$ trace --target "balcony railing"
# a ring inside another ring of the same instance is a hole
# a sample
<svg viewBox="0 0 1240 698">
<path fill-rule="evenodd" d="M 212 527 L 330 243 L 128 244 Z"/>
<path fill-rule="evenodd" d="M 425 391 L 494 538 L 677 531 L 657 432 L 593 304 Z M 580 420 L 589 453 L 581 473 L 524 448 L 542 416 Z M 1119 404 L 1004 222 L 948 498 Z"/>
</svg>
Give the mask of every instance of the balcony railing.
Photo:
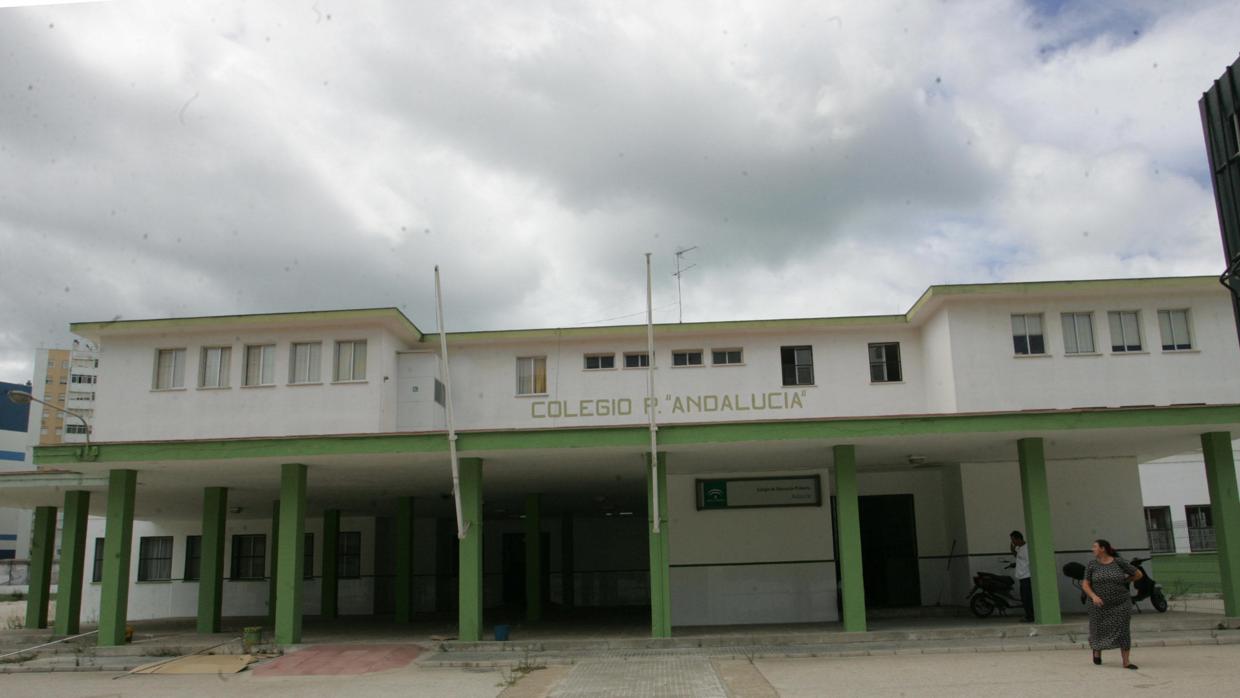
<svg viewBox="0 0 1240 698">
<path fill-rule="evenodd" d="M 1217 550 L 1214 527 L 1203 527 L 1199 528 L 1189 527 L 1188 529 L 1190 548 L 1193 552 Z"/>
</svg>

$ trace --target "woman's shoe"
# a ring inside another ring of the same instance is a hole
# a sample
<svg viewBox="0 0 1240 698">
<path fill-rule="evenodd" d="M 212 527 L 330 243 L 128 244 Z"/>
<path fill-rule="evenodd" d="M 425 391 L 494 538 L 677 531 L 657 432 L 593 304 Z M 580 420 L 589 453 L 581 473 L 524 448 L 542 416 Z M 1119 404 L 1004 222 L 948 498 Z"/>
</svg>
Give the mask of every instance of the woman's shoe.
<svg viewBox="0 0 1240 698">
<path fill-rule="evenodd" d="M 1101 665 L 1102 663 L 1101 655 L 1099 651 L 1093 651 L 1093 663 L 1096 665 Z"/>
<path fill-rule="evenodd" d="M 1134 670 L 1138 669 L 1138 666 L 1134 664 L 1128 663 L 1130 664 L 1125 665 L 1125 668 L 1129 669 Z"/>
</svg>

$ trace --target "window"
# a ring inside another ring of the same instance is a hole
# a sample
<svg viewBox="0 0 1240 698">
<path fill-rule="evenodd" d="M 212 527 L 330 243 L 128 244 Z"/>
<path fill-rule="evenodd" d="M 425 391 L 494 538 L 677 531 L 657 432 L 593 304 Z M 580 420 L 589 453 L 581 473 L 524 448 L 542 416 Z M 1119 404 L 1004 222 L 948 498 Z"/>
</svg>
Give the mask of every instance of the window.
<svg viewBox="0 0 1240 698">
<path fill-rule="evenodd" d="M 88 433 L 87 426 L 79 423 L 70 423 L 65 426 L 66 433 L 71 434 L 84 434 Z"/>
<path fill-rule="evenodd" d="M 55 367 L 55 360 L 50 358 L 49 357 L 47 364 L 47 368 L 52 369 Z"/>
<path fill-rule="evenodd" d="M 74 374 L 71 378 L 71 383 L 76 384 L 93 384 L 97 382 L 97 377 L 93 375 Z"/>
<path fill-rule="evenodd" d="M 340 532 L 338 540 L 337 573 L 338 578 L 359 578 L 361 574 L 360 560 L 361 556 L 361 537 L 360 532 Z"/>
<path fill-rule="evenodd" d="M 79 391 L 69 391 L 68 396 L 68 400 L 80 400 L 93 401 L 95 398 L 95 392 Z"/>
<path fill-rule="evenodd" d="M 902 376 L 899 343 L 873 343 L 868 345 L 869 352 L 870 372 L 871 382 L 875 383 L 888 382 L 902 382 Z"/>
<path fill-rule="evenodd" d="M 781 350 L 782 378 L 784 386 L 799 385 L 812 385 L 814 381 L 812 346 L 783 346 Z"/>
<path fill-rule="evenodd" d="M 65 361 L 62 361 L 62 370 L 68 370 L 71 363 L 67 360 L 63 360 Z"/>
<path fill-rule="evenodd" d="M 1095 352 L 1095 348 L 1093 334 L 1092 313 L 1084 312 L 1061 314 L 1063 332 L 1065 354 L 1090 354 Z"/>
<path fill-rule="evenodd" d="M 199 386 L 203 388 L 220 388 L 229 386 L 231 347 L 203 347 L 201 356 L 199 378 Z"/>
<path fill-rule="evenodd" d="M 92 571 L 92 582 L 101 582 L 103 570 L 104 550 L 104 543 L 105 539 L 99 536 L 95 541 L 94 555 Z"/>
<path fill-rule="evenodd" d="M 547 393 L 546 376 L 546 357 L 524 357 L 516 359 L 517 384 L 517 395 L 530 395 L 543 394 Z"/>
<path fill-rule="evenodd" d="M 712 352 L 712 365 L 737 365 L 743 363 L 743 351 L 740 349 L 714 349 Z"/>
<path fill-rule="evenodd" d="M 645 368 L 649 367 L 649 356 L 647 352 L 629 352 L 624 354 L 624 368 Z"/>
<path fill-rule="evenodd" d="M 159 581 L 171 579 L 171 571 L 173 540 L 172 536 L 160 536 L 156 537 L 141 537 L 139 543 L 139 552 L 137 581 Z"/>
<path fill-rule="evenodd" d="M 366 372 L 367 340 L 349 340 L 337 342 L 335 346 L 335 356 L 334 381 L 358 381 L 365 380 Z"/>
<path fill-rule="evenodd" d="M 1213 526 L 1211 509 L 1210 505 L 1190 505 L 1185 507 L 1189 537 L 1190 548 L 1191 552 L 1210 551 L 1217 549 L 1215 533 Z"/>
<path fill-rule="evenodd" d="M 317 342 L 309 343 L 295 343 L 291 345 L 290 354 L 290 371 L 289 384 L 320 383 L 321 353 L 321 343 Z"/>
<path fill-rule="evenodd" d="M 584 357 L 584 366 L 585 370 L 592 370 L 615 369 L 615 354 L 586 354 Z"/>
<path fill-rule="evenodd" d="M 247 346 L 245 352 L 245 364 L 244 385 L 248 386 L 267 385 L 274 385 L 275 344 Z"/>
<path fill-rule="evenodd" d="M 57 401 L 63 403 L 65 400 L 65 393 L 62 392 L 57 394 Z"/>
<path fill-rule="evenodd" d="M 62 386 L 63 385 L 67 384 L 67 377 L 65 376 L 60 376 L 59 382 Z"/>
<path fill-rule="evenodd" d="M 202 536 L 198 535 L 191 535 L 186 537 L 186 544 L 185 561 L 183 579 L 187 581 L 199 580 L 201 572 L 201 550 Z"/>
<path fill-rule="evenodd" d="M 1108 316 L 1111 338 L 1111 346 L 1112 352 L 1142 352 L 1142 344 L 1140 328 L 1139 311 L 1110 311 Z"/>
<path fill-rule="evenodd" d="M 230 578 L 235 580 L 252 579 L 263 579 L 265 575 L 265 534 L 237 534 L 232 536 L 232 564 Z"/>
<path fill-rule="evenodd" d="M 1170 506 L 1157 506 L 1155 507 L 1145 507 L 1145 516 L 1147 532 L 1151 553 L 1175 553 Z"/>
<path fill-rule="evenodd" d="M 685 350 L 683 351 L 673 351 L 672 356 L 673 362 L 673 366 L 681 367 L 688 366 L 703 366 L 703 352 L 700 350 Z"/>
<path fill-rule="evenodd" d="M 1045 353 L 1041 314 L 1012 314 L 1011 320 L 1014 348 L 1014 354 L 1019 355 L 1040 355 Z"/>
<path fill-rule="evenodd" d="M 304 537 L 303 574 L 304 579 L 313 579 L 313 569 L 314 552 L 313 545 L 314 537 L 312 532 L 305 532 Z"/>
<path fill-rule="evenodd" d="M 154 389 L 172 389 L 184 387 L 184 375 L 185 349 L 161 349 L 156 351 L 156 362 L 154 382 Z"/>
<path fill-rule="evenodd" d="M 1187 350 L 1192 349 L 1192 345 L 1189 326 L 1189 311 L 1185 308 L 1175 310 L 1159 310 L 1158 313 L 1162 344 L 1163 351 Z"/>
</svg>

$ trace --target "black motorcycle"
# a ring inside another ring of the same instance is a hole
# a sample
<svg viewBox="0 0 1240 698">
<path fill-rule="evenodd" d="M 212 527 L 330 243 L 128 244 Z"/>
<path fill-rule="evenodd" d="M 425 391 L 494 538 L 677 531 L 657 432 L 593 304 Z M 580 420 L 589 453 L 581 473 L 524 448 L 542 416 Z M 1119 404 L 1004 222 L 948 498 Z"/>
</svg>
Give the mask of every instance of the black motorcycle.
<svg viewBox="0 0 1240 698">
<path fill-rule="evenodd" d="M 1161 613 L 1168 611 L 1168 603 L 1162 589 L 1143 567 L 1143 563 L 1147 562 L 1150 558 L 1133 558 L 1129 563 L 1142 572 L 1142 578 L 1134 583 L 1135 593 L 1132 597 L 1132 604 L 1141 612 L 1139 602 L 1148 599 L 1155 610 Z M 1088 602 L 1088 598 L 1082 587 L 1086 569 L 1085 565 L 1078 562 L 1069 562 L 1062 567 L 1063 574 L 1071 579 L 1073 586 L 1081 590 L 1080 598 L 1083 605 Z"/>
<path fill-rule="evenodd" d="M 1013 591 L 1016 586 L 1016 580 L 1011 576 L 978 571 L 973 578 L 974 586 L 968 595 L 970 609 L 974 615 L 980 618 L 990 617 L 997 609 L 1000 615 L 1005 615 L 1007 610 L 1011 608 L 1024 608 L 1021 600 L 1013 595 Z M 1015 563 L 1008 563 L 1003 569 L 1011 569 L 1015 567 Z"/>
</svg>

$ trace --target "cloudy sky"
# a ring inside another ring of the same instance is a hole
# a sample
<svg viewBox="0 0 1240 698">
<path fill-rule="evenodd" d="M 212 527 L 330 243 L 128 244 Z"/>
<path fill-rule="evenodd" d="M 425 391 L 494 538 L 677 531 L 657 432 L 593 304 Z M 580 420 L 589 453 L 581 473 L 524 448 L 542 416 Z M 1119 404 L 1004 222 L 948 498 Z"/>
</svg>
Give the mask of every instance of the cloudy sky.
<svg viewBox="0 0 1240 698">
<path fill-rule="evenodd" d="M 450 330 L 640 322 L 644 303 L 643 251 L 654 253 L 656 319 L 676 320 L 673 251 L 696 244 L 684 285 L 685 320 L 901 312 L 932 283 L 1218 273 L 1222 257 L 1197 108 L 1199 96 L 1237 55 L 1240 2 L 1216 2 L 666 2 L 375 2 L 308 0 L 297 3 L 106 2 L 0 11 L 0 380 L 26 381 L 36 347 L 66 344 L 71 321 L 397 305 L 425 330 L 434 330 L 432 266 L 442 265 Z"/>
</svg>

